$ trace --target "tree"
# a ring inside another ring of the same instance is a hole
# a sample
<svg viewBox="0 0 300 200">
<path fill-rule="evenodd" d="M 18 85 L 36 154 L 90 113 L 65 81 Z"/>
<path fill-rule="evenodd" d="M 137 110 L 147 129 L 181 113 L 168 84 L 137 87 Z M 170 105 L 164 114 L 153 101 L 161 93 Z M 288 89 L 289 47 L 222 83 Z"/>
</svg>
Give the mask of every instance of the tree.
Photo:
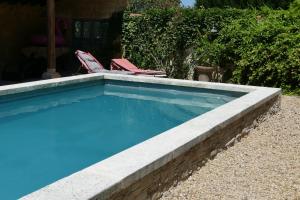
<svg viewBox="0 0 300 200">
<path fill-rule="evenodd" d="M 300 0 L 295 0 L 292 4 L 291 2 L 290 9 L 291 13 L 296 15 L 300 15 Z"/>
<path fill-rule="evenodd" d="M 257 8 L 262 6 L 266 6 L 277 9 L 279 8 L 286 9 L 290 6 L 288 5 L 293 1 L 291 0 L 196 0 L 196 7 L 202 7 L 206 8 L 217 7 L 222 8 L 226 7 L 243 8 L 247 8 L 252 7 Z"/>
<path fill-rule="evenodd" d="M 145 10 L 159 8 L 161 9 L 162 8 L 179 7 L 180 5 L 180 0 L 129 0 L 129 10 L 133 12 L 141 12 Z"/>
</svg>

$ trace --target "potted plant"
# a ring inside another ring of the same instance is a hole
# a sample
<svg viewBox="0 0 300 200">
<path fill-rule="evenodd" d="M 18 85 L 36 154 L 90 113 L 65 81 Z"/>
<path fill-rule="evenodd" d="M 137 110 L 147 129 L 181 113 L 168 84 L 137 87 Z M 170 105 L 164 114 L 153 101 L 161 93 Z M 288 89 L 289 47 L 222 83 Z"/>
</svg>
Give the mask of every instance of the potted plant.
<svg viewBox="0 0 300 200">
<path fill-rule="evenodd" d="M 195 80 L 204 81 L 220 81 L 220 76 L 221 66 L 220 68 L 222 57 L 222 51 L 225 47 L 223 45 L 217 42 L 217 40 L 210 41 L 207 37 L 203 37 L 202 39 L 201 37 L 198 43 L 195 58 L 199 66 L 195 67 L 194 78 Z"/>
</svg>

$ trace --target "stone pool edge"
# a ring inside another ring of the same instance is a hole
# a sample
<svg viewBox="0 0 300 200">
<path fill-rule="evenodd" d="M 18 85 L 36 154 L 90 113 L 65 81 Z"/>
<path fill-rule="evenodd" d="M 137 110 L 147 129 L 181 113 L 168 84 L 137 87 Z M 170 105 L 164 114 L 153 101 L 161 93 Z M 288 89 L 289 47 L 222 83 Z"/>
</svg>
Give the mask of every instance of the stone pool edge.
<svg viewBox="0 0 300 200">
<path fill-rule="evenodd" d="M 69 85 L 73 84 L 84 83 L 84 82 L 102 80 L 104 79 L 104 74 L 89 74 L 87 75 L 83 75 L 68 77 L 52 79 L 37 81 L 23 83 L 10 85 L 2 86 L 0 86 L 0 96 L 8 95 L 13 94 L 19 93 L 28 92 L 36 90 L 50 88 Z"/>
<path fill-rule="evenodd" d="M 107 74 L 93 74 L 91 75 L 83 75 L 72 77 L 57 79 L 0 87 L 0 95 L 10 94 L 57 86 L 102 79 L 117 80 L 182 86 L 245 92 L 249 92 L 248 94 L 209 112 L 193 119 L 181 125 L 119 153 L 107 159 L 71 175 L 22 198 L 23 199 L 104 199 L 110 198 L 120 192 L 124 194 L 124 189 L 140 180 L 191 149 L 195 146 L 218 132 L 240 118 L 259 108 L 273 99 L 280 96 L 282 90 L 274 88 L 268 88 L 249 86 L 242 86 L 218 83 L 210 83 L 158 78 Z"/>
</svg>

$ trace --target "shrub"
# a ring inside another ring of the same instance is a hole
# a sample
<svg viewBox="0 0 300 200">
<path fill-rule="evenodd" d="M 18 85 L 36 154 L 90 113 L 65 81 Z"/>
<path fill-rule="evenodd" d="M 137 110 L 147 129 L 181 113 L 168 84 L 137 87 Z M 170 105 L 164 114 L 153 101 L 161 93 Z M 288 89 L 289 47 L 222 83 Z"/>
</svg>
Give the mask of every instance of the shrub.
<svg viewBox="0 0 300 200">
<path fill-rule="evenodd" d="M 225 45 L 225 56 L 234 61 L 234 68 L 232 81 L 236 83 L 276 87 L 280 87 L 284 89 L 284 91 L 292 91 L 299 92 L 300 84 L 300 34 L 299 19 L 290 16 L 287 11 L 278 11 L 264 10 L 259 19 L 254 17 L 236 20 L 222 30 L 218 39 L 218 42 Z"/>
<path fill-rule="evenodd" d="M 209 34 L 214 25 L 219 30 L 234 19 L 236 19 L 240 16 L 244 15 L 246 11 L 235 9 L 229 9 L 225 10 L 219 9 L 202 10 L 194 9 L 164 9 L 162 10 L 156 9 L 145 11 L 142 16 L 132 16 L 127 12 L 124 17 L 123 34 L 122 44 L 123 44 L 124 55 L 142 67 L 165 69 L 169 76 L 175 78 L 187 78 L 192 70 L 193 62 L 196 59 L 192 59 L 194 53 L 198 46 L 198 39 Z"/>
<path fill-rule="evenodd" d="M 161 69 L 166 70 L 169 77 L 185 79 L 190 77 L 194 66 L 199 65 L 221 66 L 224 69 L 226 76 L 223 80 L 241 84 L 247 84 L 265 86 L 279 87 L 283 88 L 285 92 L 292 92 L 300 94 L 300 17 L 289 10 L 279 10 L 275 11 L 268 8 L 263 8 L 260 10 L 220 9 L 216 8 L 212 9 L 176 9 L 150 10 L 137 17 L 133 17 L 126 13 L 123 29 L 124 34 L 122 39 L 124 55 L 138 65 L 145 68 Z M 212 29 L 218 30 L 217 34 L 211 39 Z"/>
<path fill-rule="evenodd" d="M 291 2 L 290 8 L 289 8 L 292 15 L 298 15 L 299 17 L 300 13 L 300 0 L 295 0 L 292 4 Z"/>
<path fill-rule="evenodd" d="M 129 6 L 128 10 L 129 10 L 136 13 L 142 12 L 146 10 L 152 9 L 163 8 L 169 8 L 180 7 L 180 0 L 129 0 Z"/>
<path fill-rule="evenodd" d="M 197 0 L 196 3 L 196 7 L 212 8 L 215 7 L 224 8 L 228 7 L 241 8 L 243 9 L 248 8 L 258 8 L 264 6 L 266 6 L 277 9 L 279 8 L 283 9 L 287 9 L 292 0 Z"/>
</svg>

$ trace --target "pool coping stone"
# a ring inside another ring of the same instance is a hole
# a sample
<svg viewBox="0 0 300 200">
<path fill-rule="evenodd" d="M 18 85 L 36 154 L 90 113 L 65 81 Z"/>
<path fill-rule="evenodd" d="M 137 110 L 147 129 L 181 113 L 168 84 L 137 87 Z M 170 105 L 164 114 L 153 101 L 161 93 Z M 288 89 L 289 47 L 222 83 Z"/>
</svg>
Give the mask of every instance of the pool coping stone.
<svg viewBox="0 0 300 200">
<path fill-rule="evenodd" d="M 83 82 L 98 80 L 114 80 L 158 84 L 200 88 L 232 91 L 241 92 L 247 92 L 247 94 L 204 114 L 199 116 L 132 147 L 104 160 L 71 175 L 21 198 L 25 200 L 40 199 L 38 200 L 49 199 L 55 200 L 66 199 L 107 199 L 113 194 L 123 189 L 177 157 L 181 155 L 197 144 L 209 137 L 218 130 L 247 113 L 255 109 L 277 96 L 281 95 L 281 89 L 251 86 L 244 86 L 231 84 L 200 82 L 162 78 L 148 77 L 103 73 L 85 75 L 47 80 L 4 86 L 0 86 L 0 96 L 17 93 L 21 93 L 38 89 L 49 88 Z"/>
</svg>

